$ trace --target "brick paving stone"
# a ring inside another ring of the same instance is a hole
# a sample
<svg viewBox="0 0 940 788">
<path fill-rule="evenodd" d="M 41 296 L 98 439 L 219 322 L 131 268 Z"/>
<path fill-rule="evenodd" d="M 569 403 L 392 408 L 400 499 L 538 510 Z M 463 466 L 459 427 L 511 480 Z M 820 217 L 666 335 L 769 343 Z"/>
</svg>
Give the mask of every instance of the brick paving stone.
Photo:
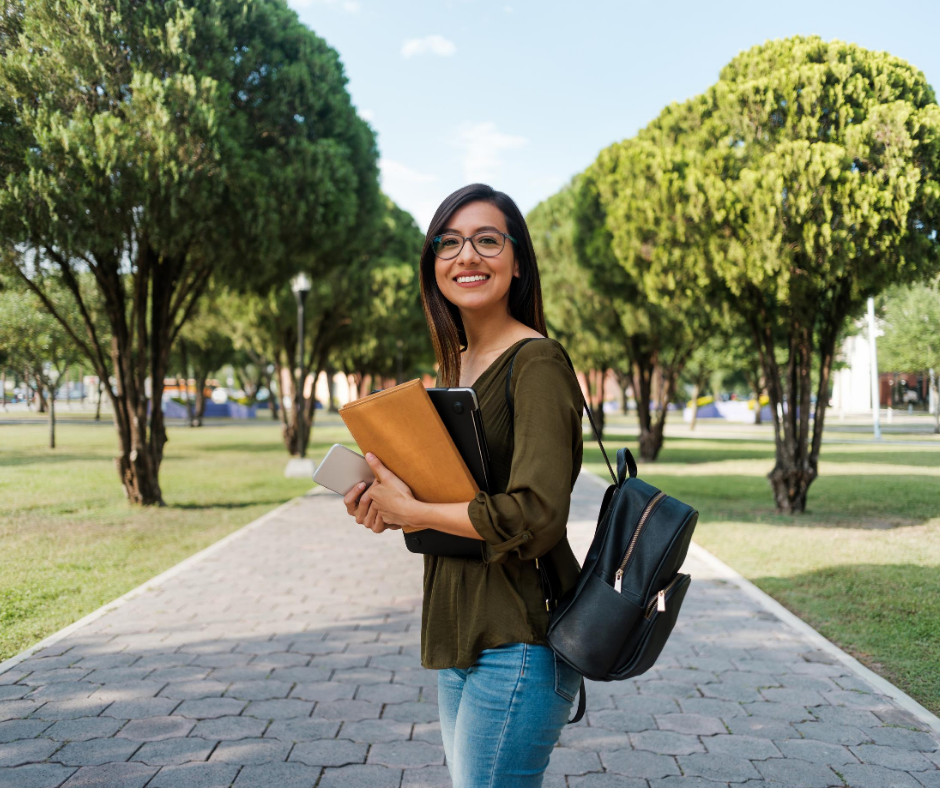
<svg viewBox="0 0 940 788">
<path fill-rule="evenodd" d="M 591 752 L 586 752 L 560 746 L 556 746 L 552 751 L 549 764 L 546 770 L 547 774 L 581 775 L 594 771 L 600 771 L 602 767 L 598 754 Z"/>
<path fill-rule="evenodd" d="M 36 701 L 55 701 L 85 699 L 89 698 L 101 689 L 100 685 L 80 681 L 78 682 L 62 682 L 39 686 L 35 688 L 21 685 L 13 685 L 7 688 L 22 691 L 21 697 L 29 692 L 25 700 Z"/>
<path fill-rule="evenodd" d="M 34 764 L 11 768 L 0 768 L 0 788 L 56 788 L 77 770 L 73 768 L 49 763 L 51 764 Z"/>
<path fill-rule="evenodd" d="M 749 715 L 767 717 L 793 723 L 815 720 L 812 713 L 804 707 L 769 701 L 746 703 L 742 704 Z"/>
<path fill-rule="evenodd" d="M 382 715 L 383 719 L 390 719 L 405 722 L 424 723 L 436 721 L 439 717 L 437 704 L 414 702 L 407 702 L 399 704 L 390 704 L 386 706 Z"/>
<path fill-rule="evenodd" d="M 757 737 L 773 739 L 782 739 L 795 738 L 799 736 L 794 727 L 785 722 L 765 717 L 734 717 L 724 720 L 732 734 L 747 735 Z"/>
<path fill-rule="evenodd" d="M 130 720 L 148 717 L 157 717 L 168 716 L 180 705 L 179 701 L 163 698 L 146 698 L 144 699 L 124 700 L 116 701 L 109 705 L 101 715 L 102 718 L 108 717 L 124 720 Z"/>
<path fill-rule="evenodd" d="M 358 688 L 354 685 L 326 681 L 292 685 L 289 689 L 290 698 L 316 702 L 352 699 Z M 362 698 L 366 700 L 372 699 Z"/>
<path fill-rule="evenodd" d="M 715 717 L 685 713 L 674 713 L 662 715 L 653 715 L 659 729 L 695 735 L 709 736 L 728 733 L 723 721 Z"/>
<path fill-rule="evenodd" d="M 75 700 L 55 701 L 46 703 L 34 711 L 30 717 L 34 718 L 52 721 L 98 716 L 110 703 L 89 699 L 73 699 Z"/>
<path fill-rule="evenodd" d="M 604 768 L 608 771 L 630 777 L 649 779 L 659 778 L 681 774 L 675 758 L 671 756 L 660 755 L 644 751 L 635 751 L 627 749 L 612 751 L 601 751 L 600 756 Z"/>
<path fill-rule="evenodd" d="M 895 725 L 923 731 L 929 730 L 929 726 L 922 720 L 916 717 L 907 710 L 900 708 L 888 708 L 886 709 L 878 709 L 874 713 L 877 718 L 886 725 Z"/>
<path fill-rule="evenodd" d="M 146 743 L 132 756 L 131 760 L 157 766 L 174 765 L 191 762 L 205 762 L 218 742 L 197 738 L 173 738 L 160 741 Z"/>
<path fill-rule="evenodd" d="M 406 722 L 397 722 L 393 720 L 384 719 L 382 720 L 368 720 L 356 722 L 345 722 L 337 735 L 339 738 L 362 742 L 374 743 L 398 741 L 408 741 L 412 736 L 413 725 Z M 437 729 L 439 739 L 439 725 Z"/>
<path fill-rule="evenodd" d="M 736 702 L 710 698 L 687 698 L 677 700 L 682 713 L 698 714 L 726 719 L 730 717 L 741 716 L 746 716 L 747 712 Z"/>
<path fill-rule="evenodd" d="M 135 763 L 109 763 L 96 766 L 81 767 L 63 784 L 63 788 L 143 788 L 151 778 L 157 772 L 157 768 Z"/>
<path fill-rule="evenodd" d="M 430 723 L 416 723 L 413 728 L 412 739 L 419 741 L 425 741 L 432 744 L 442 745 L 442 738 L 440 725 L 439 721 Z"/>
<path fill-rule="evenodd" d="M 670 755 L 690 754 L 696 752 L 705 752 L 705 747 L 696 736 L 657 730 L 650 730 L 642 732 L 630 734 L 631 743 L 635 749 Z"/>
<path fill-rule="evenodd" d="M 358 788 L 399 788 L 402 780 L 402 770 L 373 765 L 352 765 L 339 768 L 326 768 L 316 788 L 350 788 L 354 786 Z"/>
<path fill-rule="evenodd" d="M 702 741 L 709 753 L 726 755 L 753 760 L 762 760 L 774 757 L 783 757 L 779 748 L 769 739 L 743 735 L 726 735 L 702 737 Z"/>
<path fill-rule="evenodd" d="M 845 765 L 858 763 L 858 759 L 845 747 L 839 744 L 828 743 L 808 739 L 804 740 L 792 739 L 775 743 L 785 757 L 838 767 Z"/>
<path fill-rule="evenodd" d="M 892 747 L 872 744 L 863 744 L 848 748 L 862 762 L 869 765 L 882 766 L 891 769 L 909 771 L 924 771 L 933 767 L 932 763 L 920 752 Z"/>
<path fill-rule="evenodd" d="M 286 699 L 278 700 L 254 701 L 248 703 L 242 714 L 246 716 L 250 716 L 263 719 L 281 719 L 302 718 L 310 716 L 315 706 L 314 702 Z"/>
<path fill-rule="evenodd" d="M 655 729 L 657 724 L 651 715 L 639 714 L 632 712 L 603 710 L 596 712 L 591 711 L 587 712 L 587 717 L 592 727 L 598 727 L 625 732 L 638 732 Z"/>
<path fill-rule="evenodd" d="M 290 742 L 286 742 L 276 739 L 257 738 L 220 742 L 209 758 L 210 762 L 223 762 L 237 764 L 259 764 L 273 762 L 282 762 L 286 760 L 292 746 Z"/>
<path fill-rule="evenodd" d="M 764 779 L 773 782 L 784 783 L 785 785 L 803 788 L 829 788 L 829 786 L 842 786 L 843 782 L 830 767 L 790 758 L 777 758 L 758 761 L 753 764 Z M 845 767 L 838 770 L 844 774 L 846 769 L 851 767 Z"/>
<path fill-rule="evenodd" d="M 200 721 L 195 726 L 189 733 L 189 737 L 198 737 L 214 741 L 221 740 L 231 740 L 261 737 L 268 726 L 268 721 L 253 718 L 232 716 Z"/>
<path fill-rule="evenodd" d="M 367 763 L 371 763 L 398 768 L 417 768 L 444 764 L 444 752 L 443 747 L 419 741 L 394 741 L 374 744 L 369 751 Z"/>
<path fill-rule="evenodd" d="M 51 727 L 53 723 L 41 720 L 25 720 L 17 719 L 0 723 L 0 743 L 4 743 L 24 739 L 34 738 Z"/>
<path fill-rule="evenodd" d="M 834 723 L 808 722 L 806 723 L 798 723 L 793 726 L 804 738 L 809 739 L 844 745 L 854 745 L 872 742 L 872 737 L 862 729 L 852 726 L 841 725 Z"/>
<path fill-rule="evenodd" d="M 870 711 L 843 707 L 825 706 L 813 708 L 813 714 L 816 719 L 822 722 L 866 728 L 880 727 L 882 721 Z"/>
<path fill-rule="evenodd" d="M 303 718 L 276 720 L 270 723 L 264 734 L 264 738 L 273 738 L 289 742 L 309 741 L 318 739 L 335 737 L 342 722 L 338 721 Z"/>
<path fill-rule="evenodd" d="M 71 720 L 66 720 L 53 723 L 44 733 L 45 737 L 61 741 L 83 741 L 98 738 L 105 738 L 113 736 L 125 725 L 125 720 L 103 717 L 88 717 Z"/>
<path fill-rule="evenodd" d="M 114 762 L 123 762 L 129 760 L 141 743 L 119 738 L 105 738 L 73 742 L 65 745 L 52 756 L 52 760 L 68 766 L 91 766 Z"/>
<path fill-rule="evenodd" d="M 153 741 L 186 736 L 195 725 L 195 721 L 181 717 L 171 716 L 167 717 L 160 717 L 144 718 L 130 721 L 118 732 L 116 736 L 140 742 Z"/>
<path fill-rule="evenodd" d="M 43 738 L 41 739 L 24 739 L 8 743 L 0 744 L 0 767 L 13 767 L 46 760 L 56 750 L 61 746 L 60 742 Z"/>
<path fill-rule="evenodd" d="M 671 776 L 663 779 L 649 781 L 650 788 L 727 788 L 728 783 L 722 782 L 717 782 L 696 776 L 682 777 Z M 751 788 L 750 780 L 746 785 Z"/>
<path fill-rule="evenodd" d="M 356 699 L 369 701 L 375 703 L 392 703 L 413 702 L 418 700 L 420 693 L 420 688 L 401 684 L 370 684 L 359 687 L 355 695 Z M 291 695 L 297 695 L 296 691 Z"/>
<path fill-rule="evenodd" d="M 401 788 L 452 788 L 452 783 L 449 772 L 446 766 L 430 766 L 416 769 L 404 769 Z M 547 783 L 543 783 L 543 788 L 549 788 Z"/>
<path fill-rule="evenodd" d="M 229 687 L 229 683 L 209 680 L 192 680 L 194 681 L 173 682 L 166 684 L 159 692 L 157 696 L 177 700 L 194 700 L 217 697 L 221 697 Z"/>
<path fill-rule="evenodd" d="M 163 766 L 146 788 L 228 788 L 239 772 L 238 767 L 226 764 L 187 763 L 178 765 Z M 271 783 L 271 788 L 277 784 Z"/>
<path fill-rule="evenodd" d="M 922 788 L 922 784 L 908 773 L 889 769 L 882 766 L 866 765 L 849 765 L 840 768 L 839 771 L 852 788 Z"/>
<path fill-rule="evenodd" d="M 595 773 L 582 776 L 573 776 L 568 778 L 567 783 L 570 788 L 647 788 L 648 784 L 645 780 L 632 778 L 625 778 L 618 775 Z M 714 788 L 715 784 L 710 784 Z"/>
<path fill-rule="evenodd" d="M 185 700 L 176 707 L 172 713 L 174 716 L 178 716 L 195 719 L 207 719 L 240 714 L 249 703 L 230 698 L 207 698 L 198 700 Z"/>
<path fill-rule="evenodd" d="M 916 779 L 926 788 L 940 788 L 940 769 L 936 769 L 929 771 L 915 773 Z"/>
<path fill-rule="evenodd" d="M 318 767 L 308 766 L 304 764 L 287 762 L 245 766 L 239 773 L 238 778 L 234 784 L 234 788 L 313 788 L 320 776 L 322 769 Z"/>
<path fill-rule="evenodd" d="M 932 752 L 940 749 L 940 736 L 933 735 L 918 731 L 913 731 L 896 727 L 884 727 L 865 730 L 865 734 L 876 744 L 906 750 L 916 750 L 924 752 Z"/>
<path fill-rule="evenodd" d="M 681 755 L 676 758 L 684 776 L 701 777 L 706 779 L 739 783 L 751 779 L 760 778 L 760 775 L 749 760 L 725 754 L 705 753 L 696 753 L 688 755 Z"/>
<path fill-rule="evenodd" d="M 14 700 L 19 699 L 31 691 L 33 691 L 32 687 L 24 685 L 0 685 L 0 700 Z"/>
<path fill-rule="evenodd" d="M 619 750 L 629 750 L 631 747 L 628 735 L 624 732 L 595 727 L 566 726 L 561 733 L 559 745 L 582 750 L 597 752 Z"/>
<path fill-rule="evenodd" d="M 292 748 L 289 761 L 302 763 L 312 766 L 337 767 L 349 764 L 360 764 L 365 763 L 369 745 L 365 743 L 355 742 L 345 739 L 324 739 L 320 740 L 298 743 Z"/>
</svg>

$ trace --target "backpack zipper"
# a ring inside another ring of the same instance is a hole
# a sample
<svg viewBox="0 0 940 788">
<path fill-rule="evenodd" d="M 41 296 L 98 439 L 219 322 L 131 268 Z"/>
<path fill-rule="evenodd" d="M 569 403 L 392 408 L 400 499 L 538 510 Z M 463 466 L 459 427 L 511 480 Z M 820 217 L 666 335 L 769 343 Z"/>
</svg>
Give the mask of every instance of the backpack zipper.
<svg viewBox="0 0 940 788">
<path fill-rule="evenodd" d="M 644 526 L 652 512 L 661 501 L 668 496 L 660 490 L 651 500 L 647 505 L 642 514 L 627 549 L 623 559 L 615 575 L 614 590 L 620 594 L 622 587 L 622 581 L 625 569 L 633 552 L 638 539 Z"/>
<path fill-rule="evenodd" d="M 678 574 L 666 587 L 659 591 L 647 606 L 645 613 L 645 618 L 649 619 L 653 612 L 654 607 L 659 612 L 665 612 L 666 609 L 665 596 L 671 589 L 684 575 Z"/>
</svg>

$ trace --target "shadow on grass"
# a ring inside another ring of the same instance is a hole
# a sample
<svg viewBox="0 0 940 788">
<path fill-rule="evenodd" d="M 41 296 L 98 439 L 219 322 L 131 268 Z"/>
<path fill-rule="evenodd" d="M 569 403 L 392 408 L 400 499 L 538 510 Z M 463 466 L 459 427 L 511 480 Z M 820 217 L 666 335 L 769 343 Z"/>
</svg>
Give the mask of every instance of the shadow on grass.
<svg viewBox="0 0 940 788">
<path fill-rule="evenodd" d="M 269 500 L 257 500 L 234 502 L 190 503 L 171 503 L 167 504 L 167 508 L 171 509 L 192 510 L 209 510 L 216 509 L 231 510 L 247 508 L 258 506 L 279 506 L 285 502 L 285 499 L 271 499 Z"/>
<path fill-rule="evenodd" d="M 936 667 L 940 662 L 940 603 L 940 573 L 935 567 L 907 564 L 857 564 L 833 566 L 789 577 L 765 577 L 753 579 L 755 583 L 848 652 L 916 698 L 934 713 L 940 712 L 940 672 Z"/>
<path fill-rule="evenodd" d="M 17 452 L 10 455 L 0 455 L 0 467 L 14 467 L 32 465 L 52 465 L 76 461 L 86 462 L 91 461 L 106 461 L 111 459 L 101 454 L 90 453 L 84 454 L 68 453 L 57 450 L 41 449 L 33 449 L 27 454 Z M 39 453 L 44 451 L 49 453 Z"/>
</svg>

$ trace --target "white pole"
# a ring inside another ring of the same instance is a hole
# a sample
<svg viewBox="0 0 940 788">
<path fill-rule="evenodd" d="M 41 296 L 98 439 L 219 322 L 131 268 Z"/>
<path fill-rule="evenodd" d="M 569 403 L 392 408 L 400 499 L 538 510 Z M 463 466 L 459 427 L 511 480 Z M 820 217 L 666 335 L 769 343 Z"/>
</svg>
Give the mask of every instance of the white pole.
<svg viewBox="0 0 940 788">
<path fill-rule="evenodd" d="M 872 408 L 874 439 L 881 440 L 880 417 L 880 397 L 875 328 L 874 298 L 869 297 L 868 302 L 868 319 L 870 354 Z"/>
<path fill-rule="evenodd" d="M 937 412 L 937 409 L 940 405 L 937 401 L 934 388 L 935 380 L 935 369 L 931 368 L 929 371 L 930 379 L 930 383 L 928 396 L 929 408 L 929 414 L 934 416 Z"/>
</svg>

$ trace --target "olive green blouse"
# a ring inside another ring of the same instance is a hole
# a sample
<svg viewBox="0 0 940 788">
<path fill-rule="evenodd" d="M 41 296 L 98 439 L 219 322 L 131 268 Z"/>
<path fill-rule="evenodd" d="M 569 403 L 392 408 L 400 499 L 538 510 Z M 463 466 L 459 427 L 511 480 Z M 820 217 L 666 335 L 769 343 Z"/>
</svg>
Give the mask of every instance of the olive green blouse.
<svg viewBox="0 0 940 788">
<path fill-rule="evenodd" d="M 505 399 L 505 384 L 511 358 L 523 340 L 513 344 L 484 371 L 473 384 L 479 400 L 494 480 L 494 494 L 480 491 L 468 504 L 468 514 L 475 529 L 484 540 L 485 560 L 424 556 L 421 662 L 427 669 L 466 668 L 473 664 L 481 650 L 508 643 L 544 644 L 549 617 L 541 589 L 540 574 L 534 559 L 547 554 L 553 565 L 562 594 L 575 585 L 580 567 L 568 543 L 566 529 L 572 489 L 581 468 L 583 447 L 581 423 L 583 404 L 579 382 L 566 361 L 558 341 L 550 338 L 525 343 L 515 360 L 511 382 L 514 412 L 514 443 L 509 427 L 509 411 Z"/>
</svg>

